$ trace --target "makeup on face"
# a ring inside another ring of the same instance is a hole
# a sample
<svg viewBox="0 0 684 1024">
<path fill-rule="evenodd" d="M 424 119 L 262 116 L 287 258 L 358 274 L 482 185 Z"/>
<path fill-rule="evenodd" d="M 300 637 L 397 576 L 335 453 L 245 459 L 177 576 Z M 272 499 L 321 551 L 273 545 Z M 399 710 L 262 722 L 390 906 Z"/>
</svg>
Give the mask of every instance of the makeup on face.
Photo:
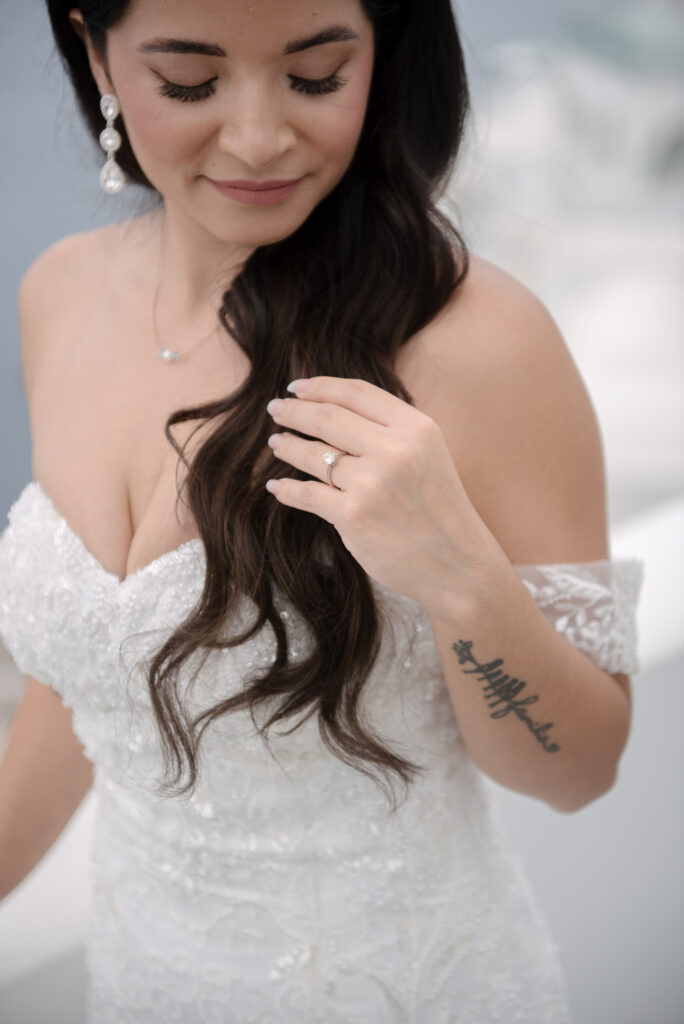
<svg viewBox="0 0 684 1024">
<path fill-rule="evenodd" d="M 206 179 L 221 195 L 247 205 L 260 206 L 272 205 L 287 199 L 295 190 L 303 178 L 288 182 L 269 181 L 261 183 L 248 181 L 224 182 L 208 178 Z"/>
<path fill-rule="evenodd" d="M 219 242 L 251 247 L 278 241 L 295 231 L 342 178 L 352 159 L 362 130 L 374 62 L 374 30 L 359 0 L 260 0 L 259 4 L 205 0 L 190 5 L 184 0 L 137 0 L 126 17 L 108 33 L 108 55 L 131 145 L 148 180 L 158 189 L 170 214 L 173 208 Z"/>
</svg>

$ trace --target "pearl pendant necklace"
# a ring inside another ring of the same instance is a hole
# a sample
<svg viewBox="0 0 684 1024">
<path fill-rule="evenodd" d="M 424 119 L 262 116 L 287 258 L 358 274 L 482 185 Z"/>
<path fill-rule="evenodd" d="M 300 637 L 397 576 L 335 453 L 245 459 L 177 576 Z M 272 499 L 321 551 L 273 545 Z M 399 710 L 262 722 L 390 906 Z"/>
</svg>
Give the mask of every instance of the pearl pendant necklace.
<svg viewBox="0 0 684 1024">
<path fill-rule="evenodd" d="M 159 348 L 157 351 L 157 356 L 163 361 L 169 363 L 178 363 L 181 358 L 180 353 L 166 348 Z"/>
</svg>

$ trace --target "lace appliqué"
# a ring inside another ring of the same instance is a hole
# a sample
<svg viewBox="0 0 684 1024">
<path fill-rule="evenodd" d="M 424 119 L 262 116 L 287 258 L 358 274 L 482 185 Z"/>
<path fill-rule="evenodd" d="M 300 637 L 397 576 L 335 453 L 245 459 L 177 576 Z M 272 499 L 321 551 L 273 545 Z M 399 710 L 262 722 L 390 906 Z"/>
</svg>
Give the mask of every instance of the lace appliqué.
<svg viewBox="0 0 684 1024">
<path fill-rule="evenodd" d="M 534 600 L 555 628 L 575 646 L 589 656 L 597 666 L 610 673 L 636 674 L 640 667 L 637 651 L 636 609 L 643 580 L 644 563 L 637 559 L 615 559 L 584 563 L 514 566 Z"/>
</svg>

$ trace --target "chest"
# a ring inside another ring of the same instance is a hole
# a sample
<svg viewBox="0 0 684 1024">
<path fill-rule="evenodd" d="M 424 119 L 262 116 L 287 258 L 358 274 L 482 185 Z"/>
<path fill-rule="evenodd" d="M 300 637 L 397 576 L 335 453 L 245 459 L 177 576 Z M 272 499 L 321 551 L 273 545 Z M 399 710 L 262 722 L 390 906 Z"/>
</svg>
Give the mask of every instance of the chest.
<svg viewBox="0 0 684 1024">
<path fill-rule="evenodd" d="M 103 567 L 122 579 L 200 534 L 183 501 L 176 498 L 184 480 L 184 466 L 165 434 L 165 423 L 172 412 L 224 398 L 243 382 L 250 370 L 248 358 L 224 330 L 193 351 L 179 364 L 167 364 L 157 357 L 154 337 L 150 332 L 146 309 L 128 311 L 122 302 L 106 317 L 95 307 L 65 331 L 60 324 L 42 358 L 30 401 L 34 479 L 39 481 L 67 522 Z M 420 409 L 440 422 L 431 362 L 421 358 L 422 345 L 417 337 L 403 347 L 395 368 Z M 209 425 L 190 437 L 198 421 L 172 426 L 172 434 L 190 461 L 208 435 Z"/>
<path fill-rule="evenodd" d="M 227 396 L 248 373 L 247 360 L 227 335 L 176 366 L 160 361 L 151 339 L 132 330 L 115 335 L 102 330 L 96 343 L 81 335 L 76 341 L 57 338 L 43 358 L 31 397 L 30 413 L 33 448 L 32 471 L 76 534 L 104 568 L 122 578 L 200 534 L 177 492 L 184 480 L 183 466 L 163 430 L 170 413 Z M 190 440 L 195 421 L 172 427 L 173 436 L 181 447 L 188 441 L 187 452 L 189 460 L 207 435 L 203 428 Z"/>
</svg>

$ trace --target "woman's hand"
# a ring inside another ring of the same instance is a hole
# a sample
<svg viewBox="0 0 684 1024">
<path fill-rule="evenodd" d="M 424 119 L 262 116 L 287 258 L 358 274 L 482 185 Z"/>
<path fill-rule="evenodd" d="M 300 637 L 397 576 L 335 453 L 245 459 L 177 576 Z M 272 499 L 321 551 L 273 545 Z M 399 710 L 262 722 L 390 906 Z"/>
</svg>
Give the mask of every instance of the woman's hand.
<svg viewBox="0 0 684 1024">
<path fill-rule="evenodd" d="M 364 380 L 321 376 L 293 382 L 288 388 L 297 398 L 272 400 L 267 411 L 285 431 L 273 434 L 268 441 L 276 456 L 322 482 L 286 478 L 271 481 L 266 485 L 281 503 L 321 516 L 336 528 L 348 550 L 373 579 L 394 591 L 415 600 L 440 617 L 453 608 L 454 597 L 466 597 L 485 581 L 483 569 L 503 553 L 471 504 L 439 427 L 433 420 L 399 398 Z M 328 451 L 348 453 L 334 466 L 332 487 L 326 482 L 327 466 L 322 456 Z M 287 432 L 288 427 L 320 440 L 308 440 Z"/>
</svg>

